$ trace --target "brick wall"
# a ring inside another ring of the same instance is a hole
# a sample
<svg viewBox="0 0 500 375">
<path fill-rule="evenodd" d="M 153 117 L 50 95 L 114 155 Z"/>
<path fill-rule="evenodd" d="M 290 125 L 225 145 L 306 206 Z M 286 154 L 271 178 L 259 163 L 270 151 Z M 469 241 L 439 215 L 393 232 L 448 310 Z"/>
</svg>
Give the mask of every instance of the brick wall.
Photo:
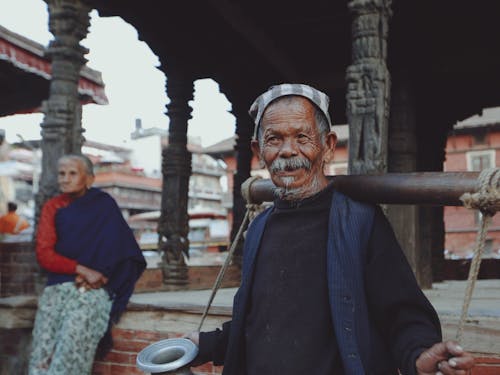
<svg viewBox="0 0 500 375">
<path fill-rule="evenodd" d="M 192 290 L 205 289 L 211 289 L 221 268 L 221 265 L 216 265 L 198 266 L 194 265 L 188 267 L 188 276 L 189 280 L 186 289 Z M 163 283 L 163 279 L 162 270 L 158 268 L 150 268 L 145 270 L 143 274 L 136 284 L 135 288 L 135 292 L 150 292 L 166 290 L 167 287 Z M 225 288 L 236 287 L 240 286 L 240 269 L 236 266 L 232 265 L 226 270 L 221 287 Z"/>
<path fill-rule="evenodd" d="M 35 283 L 39 270 L 32 244 L 31 242 L 15 243 L 0 242 L 0 297 L 5 297 L 19 295 L 26 295 L 35 294 Z"/>
<path fill-rule="evenodd" d="M 174 333 L 164 333 L 149 331 L 141 331 L 121 329 L 116 328 L 113 330 L 114 346 L 113 350 L 102 360 L 94 362 L 92 375 L 144 375 L 144 373 L 136 368 L 136 356 L 142 349 L 155 342 L 164 339 L 178 337 L 181 335 Z M 193 373 L 199 375 L 216 375 L 222 373 L 222 366 L 214 366 L 211 362 L 198 367 L 192 368 Z"/>
<path fill-rule="evenodd" d="M 476 365 L 472 371 L 471 371 L 470 375 L 500 375 L 500 356 L 492 356 L 486 357 L 480 356 L 476 356 L 475 361 L 476 359 Z"/>
<path fill-rule="evenodd" d="M 31 340 L 31 328 L 21 328 L 17 329 L 7 329 L 9 330 L 0 329 L 0 375 L 27 374 L 28 353 L 27 348 L 29 347 Z"/>
<path fill-rule="evenodd" d="M 44 285 L 36 257 L 32 242 L 13 243 L 0 242 L 0 297 L 6 297 L 20 295 L 33 295 L 37 294 L 38 285 Z M 189 266 L 188 271 L 189 282 L 187 288 L 192 290 L 195 289 L 211 289 L 221 267 L 220 265 L 208 265 L 206 266 Z M 163 278 L 161 269 L 157 268 L 146 269 L 136 285 L 135 292 L 149 292 L 166 290 L 163 284 Z M 222 287 L 237 287 L 240 283 L 240 269 L 236 266 L 230 266 L 226 272 L 222 283 Z"/>
</svg>

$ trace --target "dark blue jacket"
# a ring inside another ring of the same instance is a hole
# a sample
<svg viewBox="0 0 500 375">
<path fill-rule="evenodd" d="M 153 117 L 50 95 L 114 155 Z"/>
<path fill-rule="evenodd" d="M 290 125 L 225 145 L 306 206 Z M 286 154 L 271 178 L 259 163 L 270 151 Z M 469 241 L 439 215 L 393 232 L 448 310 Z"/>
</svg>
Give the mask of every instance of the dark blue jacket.
<svg viewBox="0 0 500 375">
<path fill-rule="evenodd" d="M 367 252 L 375 216 L 379 207 L 357 202 L 338 192 L 334 192 L 329 219 L 330 223 L 327 247 L 327 278 L 332 319 L 345 373 L 351 375 L 366 375 L 370 374 L 385 375 L 397 374 L 398 366 L 405 375 L 414 373 L 415 359 L 423 350 L 441 339 L 439 323 L 436 313 L 419 288 L 403 255 L 396 260 L 402 265 L 404 278 L 402 282 L 406 301 L 400 301 L 405 305 L 416 305 L 409 307 L 411 317 L 397 328 L 400 332 L 383 332 L 392 330 L 377 326 L 372 315 L 377 315 L 377 308 L 369 305 L 373 298 L 367 298 L 365 272 L 369 256 Z M 224 374 L 244 374 L 244 340 L 245 318 L 250 295 L 253 271 L 263 232 L 268 218 L 273 209 L 271 207 L 255 218 L 248 230 L 245 241 L 241 285 L 235 297 L 233 307 L 233 320 L 223 326 L 223 331 L 214 331 L 200 337 L 200 355 L 209 358 L 217 364 L 224 364 Z M 218 346 L 226 349 L 224 354 L 210 346 Z M 409 312 L 402 306 L 402 314 Z M 386 312 L 398 313 L 387 308 Z M 394 237 L 389 242 L 397 243 Z M 395 290 L 395 296 L 402 292 Z M 403 346 L 396 349 L 390 346 Z M 396 245 L 398 253 L 400 248 Z M 386 300 L 382 295 L 381 300 Z"/>
</svg>

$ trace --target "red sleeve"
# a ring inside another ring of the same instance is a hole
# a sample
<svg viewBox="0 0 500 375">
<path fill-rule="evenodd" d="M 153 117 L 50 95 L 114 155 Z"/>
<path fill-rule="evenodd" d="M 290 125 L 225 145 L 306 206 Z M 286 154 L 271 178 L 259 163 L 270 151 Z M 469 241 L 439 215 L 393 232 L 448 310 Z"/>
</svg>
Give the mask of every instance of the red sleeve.
<svg viewBox="0 0 500 375">
<path fill-rule="evenodd" d="M 36 239 L 36 251 L 37 259 L 41 267 L 50 272 L 65 274 L 74 274 L 77 265 L 76 261 L 56 253 L 55 246 L 57 239 L 55 224 L 55 215 L 58 209 L 67 205 L 69 202 L 63 200 L 57 197 L 50 200 L 43 206 L 39 220 Z"/>
</svg>

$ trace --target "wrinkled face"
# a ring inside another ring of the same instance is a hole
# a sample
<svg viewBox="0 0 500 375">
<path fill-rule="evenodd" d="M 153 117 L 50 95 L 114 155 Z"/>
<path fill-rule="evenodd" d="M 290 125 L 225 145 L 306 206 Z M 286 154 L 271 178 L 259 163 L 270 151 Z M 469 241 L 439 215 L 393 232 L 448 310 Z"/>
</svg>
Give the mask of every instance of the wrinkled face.
<svg viewBox="0 0 500 375">
<path fill-rule="evenodd" d="M 277 187 L 282 188 L 289 192 L 287 199 L 302 199 L 316 193 L 324 188 L 328 182 L 323 172 L 324 162 L 333 154 L 336 138 L 335 133 L 330 133 L 322 139 L 316 125 L 314 105 L 308 100 L 301 97 L 290 97 L 271 103 L 264 113 L 261 122 L 262 133 L 260 142 L 252 141 L 252 148 L 264 163 L 270 173 L 272 181 Z"/>
<path fill-rule="evenodd" d="M 87 190 L 93 183 L 93 176 L 87 174 L 85 167 L 82 161 L 70 159 L 61 159 L 58 164 L 58 182 L 61 192 L 69 194 L 75 197 L 79 197 L 85 194 Z"/>
</svg>

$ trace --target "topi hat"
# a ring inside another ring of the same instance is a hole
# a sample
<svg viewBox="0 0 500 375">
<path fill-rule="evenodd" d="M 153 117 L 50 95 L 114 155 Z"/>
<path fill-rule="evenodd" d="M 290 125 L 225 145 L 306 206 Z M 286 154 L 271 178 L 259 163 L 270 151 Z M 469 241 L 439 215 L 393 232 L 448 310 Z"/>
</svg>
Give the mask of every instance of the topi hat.
<svg viewBox="0 0 500 375">
<path fill-rule="evenodd" d="M 330 128 L 332 125 L 331 120 L 328 112 L 329 98 L 325 93 L 310 86 L 303 84 L 294 84 L 286 83 L 283 84 L 272 86 L 265 92 L 255 99 L 250 108 L 249 113 L 255 124 L 254 139 L 257 139 L 258 129 L 260 125 L 260 121 L 265 110 L 270 103 L 280 97 L 292 95 L 302 96 L 308 99 L 322 111 L 328 121 Z"/>
</svg>

